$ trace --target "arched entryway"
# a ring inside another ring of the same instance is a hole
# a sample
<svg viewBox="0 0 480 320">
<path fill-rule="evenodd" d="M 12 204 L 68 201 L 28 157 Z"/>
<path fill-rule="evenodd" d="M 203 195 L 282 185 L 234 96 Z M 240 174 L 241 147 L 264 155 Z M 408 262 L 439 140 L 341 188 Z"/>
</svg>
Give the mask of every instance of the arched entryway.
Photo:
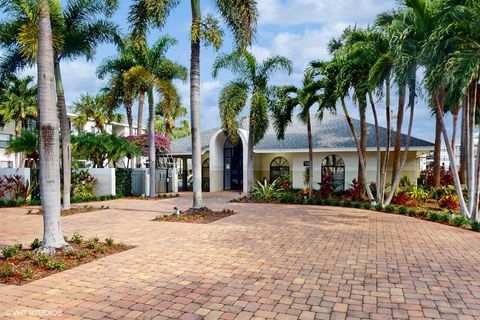
<svg viewBox="0 0 480 320">
<path fill-rule="evenodd" d="M 234 145 L 229 137 L 225 142 L 224 149 L 224 190 L 243 190 L 243 147 L 241 139 L 238 139 L 237 143 Z"/>
</svg>

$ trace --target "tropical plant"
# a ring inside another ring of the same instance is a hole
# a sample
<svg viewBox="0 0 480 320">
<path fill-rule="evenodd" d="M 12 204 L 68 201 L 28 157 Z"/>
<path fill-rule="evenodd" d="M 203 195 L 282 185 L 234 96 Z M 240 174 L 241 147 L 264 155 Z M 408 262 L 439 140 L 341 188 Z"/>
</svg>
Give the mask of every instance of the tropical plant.
<svg viewBox="0 0 480 320">
<path fill-rule="evenodd" d="M 38 79 L 38 98 L 39 120 L 39 155 L 41 202 L 42 206 L 44 230 L 42 245 L 38 250 L 46 254 L 51 255 L 58 249 L 64 248 L 69 246 L 64 239 L 61 227 L 60 212 L 60 191 L 59 144 L 59 123 L 57 113 L 55 106 L 54 67 L 53 63 L 54 59 L 54 54 L 52 40 L 52 31 L 50 23 L 49 4 L 47 0 L 39 0 L 38 5 L 38 61 L 37 65 Z"/>
<path fill-rule="evenodd" d="M 292 69 L 292 62 L 283 56 L 275 56 L 268 58 L 261 63 L 258 63 L 255 57 L 247 51 L 242 51 L 218 56 L 214 63 L 212 74 L 215 79 L 221 70 L 225 69 L 230 71 L 237 77 L 222 89 L 219 99 L 219 105 L 222 127 L 231 138 L 234 143 L 238 140 L 239 115 L 248 107 L 248 132 L 247 181 L 247 191 L 250 196 L 253 186 L 253 161 L 254 155 L 253 150 L 255 145 L 263 138 L 269 123 L 268 119 L 267 100 L 269 88 L 268 83 L 272 75 L 277 71 L 285 70 L 291 75 Z M 246 106 L 249 101 L 249 107 Z"/>
<path fill-rule="evenodd" d="M 0 198 L 6 198 L 10 200 L 19 200 L 21 199 L 29 201 L 31 198 L 31 191 L 30 186 L 28 180 L 26 182 L 24 177 L 19 175 L 7 175 L 5 176 L 0 176 Z"/>
<path fill-rule="evenodd" d="M 336 188 L 335 178 L 332 172 L 324 172 L 322 175 L 322 181 L 320 184 L 320 193 L 323 199 L 331 199 L 332 195 Z"/>
<path fill-rule="evenodd" d="M 284 86 L 278 87 L 274 90 L 273 97 L 269 99 L 270 108 L 273 114 L 275 128 L 279 139 L 283 139 L 286 128 L 291 123 L 293 114 L 297 106 L 300 110 L 298 117 L 307 127 L 307 136 L 309 152 L 309 176 L 308 180 L 309 192 L 309 198 L 312 198 L 313 188 L 313 142 L 311 122 L 311 109 L 314 105 L 319 103 L 322 97 L 322 90 L 324 85 L 324 81 L 315 79 L 315 69 L 308 69 L 305 73 L 302 85 L 301 87 L 289 86 Z M 319 109 L 316 115 L 320 121 L 325 110 Z"/>
<path fill-rule="evenodd" d="M 121 115 L 108 107 L 105 101 L 105 96 L 102 94 L 98 94 L 94 96 L 84 92 L 74 104 L 74 110 L 77 115 L 72 122 L 77 129 L 81 132 L 84 128 L 88 121 L 92 121 L 95 123 L 95 127 L 102 133 L 106 133 L 106 126 L 108 123 L 121 121 Z"/>
<path fill-rule="evenodd" d="M 160 101 L 157 103 L 156 110 L 157 116 L 155 119 L 155 131 L 168 137 L 169 139 L 174 140 L 189 135 L 190 129 L 189 123 L 185 120 L 181 121 L 181 124 L 178 128 L 176 125 L 177 119 L 186 116 L 187 112 L 186 108 L 182 104 L 181 98 L 176 87 L 172 81 L 165 81 L 159 84 Z"/>
<path fill-rule="evenodd" d="M 90 175 L 87 170 L 80 170 L 78 171 L 74 171 L 72 175 L 72 186 L 71 191 L 73 197 L 92 197 L 94 194 L 94 187 L 96 182 L 96 178 Z"/>
<path fill-rule="evenodd" d="M 5 152 L 7 155 L 17 153 L 23 153 L 25 157 L 26 166 L 32 168 L 38 167 L 39 154 L 38 153 L 38 135 L 35 133 L 30 131 L 24 130 L 21 135 L 13 138 L 9 141 Z"/>
<path fill-rule="evenodd" d="M 266 180 L 262 182 L 258 181 L 257 182 L 253 190 L 252 195 L 255 199 L 264 201 L 268 202 L 269 201 L 275 200 L 279 198 L 283 190 L 282 188 L 278 186 L 278 179 L 277 179 L 272 182 L 271 183 Z"/>
<path fill-rule="evenodd" d="M 83 133 L 72 137 L 72 149 L 75 160 L 86 160 L 91 161 L 94 167 L 102 168 L 110 163 L 116 166 L 116 163 L 124 158 L 130 159 L 133 157 L 141 154 L 141 150 L 129 141 L 113 135 L 105 133 L 101 133 L 97 134 L 93 133 Z"/>
<path fill-rule="evenodd" d="M 70 127 L 67 114 L 61 70 L 61 61 L 72 59 L 82 56 L 89 60 L 93 58 L 96 48 L 99 44 L 113 41 L 117 36 L 117 26 L 105 17 L 111 15 L 118 5 L 118 1 L 114 0 L 99 1 L 95 0 L 70 0 L 63 8 L 60 1 L 49 1 L 51 23 L 54 66 L 55 86 L 57 97 L 57 102 L 60 118 L 62 151 L 63 182 L 63 205 L 66 210 L 70 208 L 71 159 L 70 144 Z M 0 33 L 0 44 L 6 51 L 0 66 L 0 78 L 32 65 L 36 62 L 39 49 L 38 43 L 38 20 L 37 13 L 41 4 L 35 1 L 19 0 L 11 1 L 1 0 L 0 5 L 7 19 L 0 27 L 4 32 Z"/>
<path fill-rule="evenodd" d="M 150 139 L 148 134 L 142 134 L 135 136 L 129 136 L 125 139 L 128 141 L 139 150 L 145 156 L 150 158 Z M 155 157 L 163 157 L 169 152 L 170 148 L 170 141 L 165 135 L 155 134 L 154 140 L 155 150 Z M 158 167 L 160 163 L 157 158 L 155 162 L 150 162 L 156 164 L 152 167 Z"/>
</svg>

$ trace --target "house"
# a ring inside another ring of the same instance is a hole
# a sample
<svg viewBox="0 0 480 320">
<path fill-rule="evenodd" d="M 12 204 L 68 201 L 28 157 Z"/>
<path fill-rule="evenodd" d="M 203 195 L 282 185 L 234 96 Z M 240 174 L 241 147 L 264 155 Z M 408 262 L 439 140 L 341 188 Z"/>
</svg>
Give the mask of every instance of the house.
<svg viewBox="0 0 480 320">
<path fill-rule="evenodd" d="M 314 185 L 318 188 L 322 178 L 322 172 L 332 172 L 339 190 L 347 190 L 351 182 L 358 174 L 358 153 L 350 130 L 344 116 L 340 114 L 327 114 L 320 123 L 312 125 L 313 137 L 313 169 Z M 305 170 L 309 164 L 307 134 L 307 126 L 295 118 L 286 131 L 284 140 L 278 140 L 273 125 L 270 125 L 264 137 L 254 148 L 254 178 L 258 180 L 266 179 L 272 181 L 284 174 L 288 174 L 292 180 L 294 188 L 305 188 L 304 179 Z M 212 129 L 202 133 L 201 138 L 202 162 L 202 178 L 209 191 L 234 190 L 246 192 L 246 185 L 244 181 L 247 175 L 247 154 L 248 120 L 243 120 L 238 131 L 241 140 L 235 145 L 221 128 Z M 420 158 L 433 150 L 435 144 L 411 136 L 410 148 L 402 175 L 408 176 L 411 181 L 415 182 L 420 172 Z M 367 177 L 369 181 L 375 181 L 376 173 L 376 150 L 375 127 L 371 124 L 367 125 Z M 191 137 L 186 137 L 181 139 L 173 141 L 171 153 L 173 157 L 183 159 L 185 169 L 192 154 Z M 387 132 L 386 128 L 380 128 L 380 143 L 383 157 L 386 148 Z M 360 130 L 360 120 L 352 119 L 358 133 Z M 391 134 L 391 146 L 393 146 L 395 132 Z M 402 135 L 402 147 L 406 141 L 406 135 Z M 391 177 L 392 171 L 388 171 L 387 183 Z M 183 169 L 184 182 L 188 173 Z"/>
</svg>

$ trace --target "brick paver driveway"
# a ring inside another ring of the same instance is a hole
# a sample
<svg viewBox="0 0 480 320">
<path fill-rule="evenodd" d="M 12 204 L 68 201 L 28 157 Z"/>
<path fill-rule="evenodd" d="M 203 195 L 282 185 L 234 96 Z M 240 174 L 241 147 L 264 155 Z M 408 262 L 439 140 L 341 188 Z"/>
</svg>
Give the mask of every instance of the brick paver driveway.
<svg viewBox="0 0 480 320">
<path fill-rule="evenodd" d="M 119 200 L 107 202 L 111 209 L 101 212 L 81 214 L 62 218 L 66 235 L 77 231 L 87 236 L 112 237 L 123 242 L 138 245 L 134 249 L 81 266 L 20 287 L 0 285 L 0 318 L 9 310 L 62 310 L 64 318 L 213 319 L 382 319 L 431 318 L 454 319 L 480 319 L 480 234 L 406 217 L 353 209 L 282 205 L 230 204 L 226 201 L 235 194 L 206 194 L 208 206 L 220 209 L 225 207 L 234 208 L 239 214 L 208 225 L 151 222 L 159 210 L 170 209 L 176 204 L 185 209 L 191 201 L 189 196 L 159 201 Z M 27 244 L 34 238 L 41 236 L 41 216 L 25 216 L 26 209 L 2 209 L 0 213 L 0 244 L 9 244 L 21 241 Z"/>
</svg>

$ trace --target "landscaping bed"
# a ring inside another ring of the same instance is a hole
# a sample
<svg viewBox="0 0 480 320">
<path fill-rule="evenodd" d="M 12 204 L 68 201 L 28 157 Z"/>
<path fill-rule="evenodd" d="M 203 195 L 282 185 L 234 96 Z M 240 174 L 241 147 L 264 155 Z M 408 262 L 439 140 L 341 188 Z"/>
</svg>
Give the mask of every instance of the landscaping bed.
<svg viewBox="0 0 480 320">
<path fill-rule="evenodd" d="M 158 194 L 153 198 L 151 198 L 147 196 L 126 196 L 122 198 L 126 199 L 145 200 L 161 200 L 175 198 L 179 197 L 181 195 L 178 193 L 168 193 L 164 194 Z"/>
<path fill-rule="evenodd" d="M 58 250 L 54 255 L 50 256 L 43 254 L 37 254 L 34 250 L 41 246 L 41 242 L 36 238 L 32 243 L 30 249 L 23 249 L 21 244 L 4 248 L 0 260 L 0 283 L 20 285 L 39 279 L 46 277 L 52 274 L 67 270 L 86 263 L 117 253 L 131 249 L 133 246 L 116 243 L 110 238 L 105 239 L 105 242 L 101 242 L 96 238 L 86 241 L 78 234 L 73 234 L 71 238 L 67 241 L 71 247 L 63 250 Z"/>
<path fill-rule="evenodd" d="M 155 218 L 154 221 L 167 222 L 181 222 L 186 223 L 207 224 L 221 219 L 233 215 L 237 213 L 232 210 L 226 209 L 219 211 L 214 211 L 207 208 L 202 208 L 204 209 L 184 212 L 178 216 L 175 214 L 170 214 L 160 215 Z"/>
<path fill-rule="evenodd" d="M 87 206 L 79 207 L 73 207 L 67 210 L 61 210 L 61 216 L 68 216 L 83 213 L 93 212 L 105 210 L 109 209 L 109 207 L 107 206 L 96 207 L 85 205 Z M 42 209 L 41 208 L 39 209 L 32 209 L 28 210 L 27 214 L 32 215 L 43 215 Z"/>
</svg>

